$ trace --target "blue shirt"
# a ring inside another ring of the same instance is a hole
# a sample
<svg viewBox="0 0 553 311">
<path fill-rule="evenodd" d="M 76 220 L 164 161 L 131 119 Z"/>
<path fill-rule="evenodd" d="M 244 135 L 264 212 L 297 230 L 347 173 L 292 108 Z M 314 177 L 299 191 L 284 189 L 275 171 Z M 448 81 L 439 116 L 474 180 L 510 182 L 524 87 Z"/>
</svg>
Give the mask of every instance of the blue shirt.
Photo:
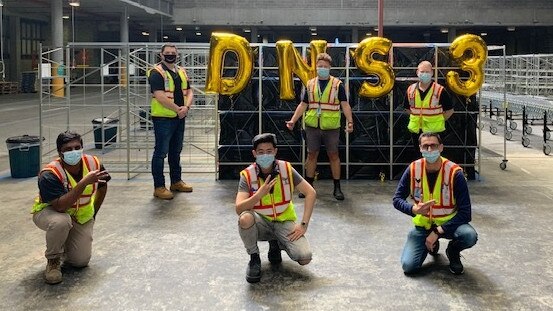
<svg viewBox="0 0 553 311">
<path fill-rule="evenodd" d="M 461 170 L 460 170 L 455 173 L 453 182 L 454 192 L 454 197 L 456 202 L 457 214 L 447 222 L 441 225 L 442 228 L 447 236 L 451 236 L 460 225 L 469 223 L 471 220 L 471 205 L 467 182 Z M 406 200 L 410 195 L 410 170 L 408 166 L 400 180 L 393 198 L 393 206 L 398 210 L 413 217 L 416 215 L 411 211 L 414 203 Z M 432 190 L 437 176 L 437 172 L 433 174 L 427 172 L 430 189 Z"/>
</svg>

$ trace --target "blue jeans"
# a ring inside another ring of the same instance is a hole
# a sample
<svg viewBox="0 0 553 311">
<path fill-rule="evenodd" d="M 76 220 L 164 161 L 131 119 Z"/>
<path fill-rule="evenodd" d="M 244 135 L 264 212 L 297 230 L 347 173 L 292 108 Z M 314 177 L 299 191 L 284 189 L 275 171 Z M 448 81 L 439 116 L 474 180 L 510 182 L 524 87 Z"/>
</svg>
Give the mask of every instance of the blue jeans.
<svg viewBox="0 0 553 311">
<path fill-rule="evenodd" d="M 428 232 L 423 227 L 415 227 L 410 232 L 406 241 L 401 258 L 401 262 L 404 273 L 412 273 L 418 270 L 422 265 L 428 253 L 425 243 Z M 448 236 L 444 236 L 444 238 L 453 240 L 457 245 L 460 250 L 468 249 L 475 245 L 477 241 L 477 234 L 473 227 L 469 224 L 464 224 L 459 226 L 453 234 Z"/>
<path fill-rule="evenodd" d="M 180 154 L 183 147 L 183 143 L 185 124 L 185 119 L 180 119 L 176 118 L 172 119 L 161 119 L 153 118 L 153 123 L 155 139 L 155 145 L 152 160 L 152 165 L 151 169 L 154 181 L 154 187 L 165 187 L 164 166 L 164 160 L 168 155 L 168 160 L 170 171 L 170 176 L 171 184 L 181 181 L 181 175 Z"/>
</svg>

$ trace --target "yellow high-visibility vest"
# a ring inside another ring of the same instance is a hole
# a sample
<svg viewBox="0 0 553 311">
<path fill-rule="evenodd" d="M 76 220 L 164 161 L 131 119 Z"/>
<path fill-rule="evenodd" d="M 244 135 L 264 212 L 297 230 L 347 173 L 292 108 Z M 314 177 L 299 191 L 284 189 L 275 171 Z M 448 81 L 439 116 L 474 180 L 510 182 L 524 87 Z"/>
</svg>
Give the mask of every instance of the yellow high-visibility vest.
<svg viewBox="0 0 553 311">
<path fill-rule="evenodd" d="M 308 99 L 308 110 L 305 115 L 305 125 L 314 128 L 319 128 L 322 130 L 340 129 L 341 112 L 340 111 L 340 102 L 338 96 L 340 80 L 330 75 L 329 81 L 323 91 L 321 93 L 318 76 L 308 81 L 307 85 Z"/>
<path fill-rule="evenodd" d="M 410 108 L 410 115 L 408 128 L 412 133 L 427 132 L 439 133 L 445 131 L 445 119 L 443 115 L 443 109 L 439 102 L 441 94 L 444 88 L 440 84 L 433 82 L 431 88 L 423 100 L 421 98 L 417 83 L 410 85 L 407 92 Z"/>
<path fill-rule="evenodd" d="M 77 200 L 72 206 L 72 207 L 66 210 L 66 213 L 74 217 L 78 223 L 83 224 L 94 218 L 94 199 L 97 189 L 97 183 L 87 185 Z M 62 160 L 58 158 L 58 159 L 51 162 L 39 173 L 39 175 L 46 171 L 51 171 L 60 181 L 64 187 L 69 191 L 76 187 L 77 183 L 73 177 L 64 169 L 61 162 Z M 81 160 L 82 164 L 82 177 L 86 176 L 91 171 L 97 170 L 101 167 L 100 162 L 96 156 L 93 156 L 84 154 Z M 43 202 L 39 195 L 35 200 L 31 213 L 35 214 L 41 211 L 46 207 L 50 205 L 48 202 Z"/>
<path fill-rule="evenodd" d="M 160 73 L 164 80 L 164 88 L 165 94 L 169 99 L 174 100 L 175 84 L 173 79 L 170 73 L 165 70 L 161 64 L 157 64 L 157 65 L 148 71 L 148 78 L 150 75 L 152 70 L 155 70 Z M 172 118 L 177 116 L 176 112 L 163 106 L 152 94 L 151 105 L 151 115 L 155 117 L 167 117 Z M 187 75 L 183 67 L 175 66 L 178 74 L 181 80 L 181 90 L 183 93 L 183 98 L 185 98 L 184 93 L 188 87 L 188 82 Z"/>
<path fill-rule="evenodd" d="M 445 223 L 455 216 L 457 212 L 456 202 L 454 195 L 454 184 L 453 182 L 456 172 L 463 169 L 459 165 L 445 158 L 441 157 L 442 165 L 439 172 L 431 194 L 426 173 L 426 160 L 423 158 L 415 161 L 410 164 L 410 175 L 411 179 L 410 184 L 411 196 L 416 203 L 422 202 L 426 202 L 432 199 L 436 201 L 435 205 L 431 208 L 427 216 L 418 214 L 412 219 L 415 226 L 424 227 L 429 230 L 433 224 L 439 226 Z"/>
<path fill-rule="evenodd" d="M 292 201 L 292 196 L 294 188 L 292 169 L 292 165 L 288 162 L 280 160 L 276 160 L 276 167 L 278 171 L 277 180 L 273 189 L 273 192 L 266 195 L 254 206 L 254 211 L 261 215 L 268 220 L 273 221 L 281 221 L 296 220 L 297 216 Z M 264 183 L 265 181 L 258 176 L 260 170 L 255 162 L 239 173 L 245 177 L 249 188 L 250 196 L 253 196 Z"/>
</svg>

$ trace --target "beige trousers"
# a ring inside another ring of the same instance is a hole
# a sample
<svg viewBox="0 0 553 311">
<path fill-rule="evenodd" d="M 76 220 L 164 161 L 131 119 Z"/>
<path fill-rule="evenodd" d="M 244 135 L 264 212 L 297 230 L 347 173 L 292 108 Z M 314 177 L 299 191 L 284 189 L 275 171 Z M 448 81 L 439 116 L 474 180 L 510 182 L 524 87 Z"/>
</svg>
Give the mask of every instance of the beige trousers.
<svg viewBox="0 0 553 311">
<path fill-rule="evenodd" d="M 94 218 L 84 224 L 80 224 L 74 220 L 66 213 L 62 213 L 55 211 L 50 205 L 41 211 L 33 215 L 33 220 L 37 227 L 46 231 L 46 246 L 45 257 L 48 259 L 62 258 L 64 256 L 64 262 L 76 267 L 83 267 L 87 266 L 91 257 Z"/>
</svg>

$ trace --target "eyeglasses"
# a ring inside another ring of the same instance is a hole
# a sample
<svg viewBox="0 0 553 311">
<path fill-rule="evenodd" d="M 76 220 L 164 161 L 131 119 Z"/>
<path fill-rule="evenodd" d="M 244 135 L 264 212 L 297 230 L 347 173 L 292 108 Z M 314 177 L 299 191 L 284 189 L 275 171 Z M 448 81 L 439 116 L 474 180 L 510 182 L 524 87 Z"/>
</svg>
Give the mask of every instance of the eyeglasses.
<svg viewBox="0 0 553 311">
<path fill-rule="evenodd" d="M 422 148 L 420 149 L 424 150 L 428 150 L 430 148 L 432 150 L 438 149 L 439 145 L 440 144 L 424 144 L 419 146 Z"/>
</svg>

